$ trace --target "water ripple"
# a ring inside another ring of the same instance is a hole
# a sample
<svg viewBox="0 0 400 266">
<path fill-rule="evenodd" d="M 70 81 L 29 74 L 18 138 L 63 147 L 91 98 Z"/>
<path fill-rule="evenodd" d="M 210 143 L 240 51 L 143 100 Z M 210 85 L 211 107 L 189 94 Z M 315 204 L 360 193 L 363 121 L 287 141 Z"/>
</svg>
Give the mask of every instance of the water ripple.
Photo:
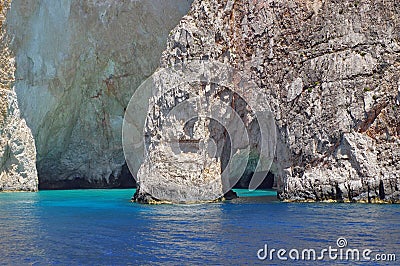
<svg viewBox="0 0 400 266">
<path fill-rule="evenodd" d="M 330 204 L 290 204 L 265 201 L 245 201 L 240 202 L 190 205 L 162 205 L 150 206 L 130 203 L 129 199 L 133 193 L 131 190 L 84 190 L 80 191 L 44 191 L 37 193 L 0 193 L 0 251 L 1 263 L 22 265 L 75 264 L 115 265 L 136 264 L 162 264 L 181 265 L 182 263 L 223 265 L 230 264 L 267 264 L 257 260 L 256 252 L 266 244 L 274 248 L 311 248 L 320 249 L 336 245 L 336 239 L 340 236 L 346 237 L 350 247 L 368 248 L 389 252 L 398 252 L 400 233 L 398 224 L 400 216 L 400 205 Z M 328 265 L 326 261 L 320 265 Z"/>
</svg>

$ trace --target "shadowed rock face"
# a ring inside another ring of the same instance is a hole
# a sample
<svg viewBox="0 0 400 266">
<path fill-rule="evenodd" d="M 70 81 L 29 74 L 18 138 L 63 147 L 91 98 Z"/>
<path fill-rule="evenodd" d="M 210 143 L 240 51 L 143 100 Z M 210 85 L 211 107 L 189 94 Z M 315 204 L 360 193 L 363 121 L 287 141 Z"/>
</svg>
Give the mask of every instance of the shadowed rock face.
<svg viewBox="0 0 400 266">
<path fill-rule="evenodd" d="M 12 52 L 9 47 L 10 39 L 6 27 L 5 20 L 11 1 L 5 1 L 1 0 L 0 3 L 0 191 L 14 191 L 18 190 L 29 191 L 36 191 L 38 187 L 38 181 L 35 163 L 35 158 L 36 154 L 34 142 L 31 131 L 27 126 L 25 120 L 21 118 L 16 95 L 13 87 L 15 66 L 14 65 L 15 60 Z"/>
<path fill-rule="evenodd" d="M 22 115 L 31 129 L 36 142 L 37 152 L 37 166 L 41 188 L 59 188 L 118 187 L 131 184 L 129 173 L 121 170 L 125 163 L 121 142 L 121 131 L 124 109 L 133 93 L 143 80 L 154 72 L 158 65 L 161 53 L 164 49 L 168 34 L 190 7 L 191 1 L 181 0 L 119 1 L 103 1 L 69 0 L 63 1 L 15 0 L 8 16 L 8 29 L 13 38 L 12 47 L 16 55 L 16 91 Z"/>
<path fill-rule="evenodd" d="M 191 9 L 174 30 L 168 42 L 168 47 L 162 57 L 162 66 L 166 67 L 195 59 L 211 59 L 229 63 L 251 76 L 265 94 L 274 113 L 278 135 L 277 151 L 271 170 L 277 179 L 280 199 L 290 201 L 319 201 L 324 200 L 377 202 L 382 201 L 399 202 L 400 174 L 400 108 L 399 104 L 400 78 L 400 22 L 399 18 L 400 6 L 396 1 L 297 1 L 293 0 L 271 1 L 258 1 L 204 0 L 194 2 Z"/>
</svg>

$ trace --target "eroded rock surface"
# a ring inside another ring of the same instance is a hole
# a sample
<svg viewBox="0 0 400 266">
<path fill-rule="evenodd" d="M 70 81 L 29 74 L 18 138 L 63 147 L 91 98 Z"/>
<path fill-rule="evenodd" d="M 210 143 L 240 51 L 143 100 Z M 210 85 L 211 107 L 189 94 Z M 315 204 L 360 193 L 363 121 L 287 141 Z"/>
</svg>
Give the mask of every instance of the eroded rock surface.
<svg viewBox="0 0 400 266">
<path fill-rule="evenodd" d="M 267 102 L 256 89 L 256 84 L 240 72 L 228 65 L 206 60 L 195 60 L 169 68 L 164 68 L 157 72 L 137 90 L 144 92 L 133 97 L 128 107 L 124 124 L 124 149 L 130 169 L 135 172 L 138 167 L 135 155 L 140 154 L 141 140 L 145 141 L 146 155 L 137 175 L 139 187 L 134 199 L 141 202 L 157 201 L 190 203 L 219 200 L 225 196 L 249 167 L 256 167 L 260 171 L 267 171 L 273 159 L 275 146 L 273 141 L 260 140 L 260 123 L 266 136 L 270 136 L 271 140 L 275 140 L 275 123 L 267 107 Z M 147 98 L 140 100 L 140 95 L 144 95 L 150 93 L 148 107 L 142 106 L 143 110 L 138 110 L 137 102 L 147 102 Z M 248 167 L 248 160 L 256 155 L 263 158 L 262 162 Z M 138 114 L 145 116 L 140 119 Z"/>
<path fill-rule="evenodd" d="M 162 65 L 166 67 L 195 59 L 212 59 L 231 64 L 253 78 L 267 98 L 275 117 L 278 134 L 277 152 L 271 170 L 276 176 L 280 199 L 289 201 L 326 200 L 380 202 L 399 202 L 400 176 L 400 108 L 399 104 L 400 72 L 400 4 L 396 1 L 304 1 L 296 0 L 262 1 L 203 0 L 194 2 L 190 11 L 175 29 L 168 42 L 168 49 L 163 53 Z"/>
<path fill-rule="evenodd" d="M 33 137 L 31 131 L 27 126 L 25 120 L 21 118 L 20 112 L 17 99 L 13 85 L 14 81 L 15 61 L 13 53 L 9 47 L 10 41 L 10 37 L 7 33 L 5 19 L 11 2 L 2 0 L 0 3 L 0 191 L 36 191 L 38 188 L 38 180 L 35 162 L 36 162 L 36 152 Z"/>
</svg>

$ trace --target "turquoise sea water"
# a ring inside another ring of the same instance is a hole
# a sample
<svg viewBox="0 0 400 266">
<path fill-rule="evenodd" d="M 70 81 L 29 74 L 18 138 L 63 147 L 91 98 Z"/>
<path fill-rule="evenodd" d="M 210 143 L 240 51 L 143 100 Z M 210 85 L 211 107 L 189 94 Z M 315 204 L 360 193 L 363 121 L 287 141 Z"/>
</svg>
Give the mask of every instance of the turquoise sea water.
<svg viewBox="0 0 400 266">
<path fill-rule="evenodd" d="M 138 205 L 129 201 L 135 191 L 131 190 L 92 190 L 42 191 L 38 193 L 0 193 L 0 264 L 9 265 L 124 265 L 128 264 L 196 265 L 202 264 L 219 265 L 238 265 L 249 264 L 270 265 L 283 263 L 279 259 L 259 261 L 256 252 L 267 244 L 268 248 L 301 249 L 312 248 L 320 250 L 329 246 L 336 247 L 337 237 L 345 237 L 349 247 L 362 249 L 371 248 L 376 253 L 396 253 L 398 262 L 387 262 L 383 264 L 373 262 L 369 265 L 399 265 L 400 257 L 400 205 L 394 205 L 281 203 L 262 196 L 272 196 L 275 192 L 255 192 L 239 191 L 241 199 L 223 203 L 188 205 Z M 285 265 L 325 265 L 339 263 L 350 265 L 365 265 L 367 262 L 325 261 L 286 261 Z"/>
</svg>

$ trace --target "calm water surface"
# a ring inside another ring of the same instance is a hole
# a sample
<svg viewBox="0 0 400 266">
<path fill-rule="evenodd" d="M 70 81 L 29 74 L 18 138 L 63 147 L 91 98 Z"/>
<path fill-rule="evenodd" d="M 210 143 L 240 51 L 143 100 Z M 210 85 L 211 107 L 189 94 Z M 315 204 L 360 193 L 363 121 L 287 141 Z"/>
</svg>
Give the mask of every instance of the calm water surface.
<svg viewBox="0 0 400 266">
<path fill-rule="evenodd" d="M 267 244 L 269 248 L 299 249 L 312 248 L 319 250 L 332 246 L 336 248 L 337 237 L 346 237 L 349 248 L 371 249 L 384 253 L 396 253 L 398 262 L 386 262 L 386 265 L 399 265 L 400 257 L 400 205 L 330 204 L 291 204 L 272 201 L 259 196 L 270 194 L 270 192 L 249 193 L 245 191 L 238 192 L 243 196 L 253 196 L 235 201 L 211 204 L 185 205 L 162 205 L 152 206 L 130 203 L 129 199 L 133 194 L 134 190 L 73 190 L 71 191 L 42 191 L 38 193 L 0 193 L 0 264 L 27 265 L 77 265 L 88 264 L 92 265 L 161 264 L 175 265 L 190 264 L 235 265 L 251 264 L 270 265 L 279 264 L 278 259 L 261 261 L 257 260 L 257 251 Z M 297 265 L 322 265 L 333 264 L 333 261 L 314 262 L 297 262 L 289 261 L 284 264 Z M 355 262 L 336 261 L 335 263 L 354 265 Z M 369 265 L 385 265 L 371 262 Z M 359 262 L 360 266 L 367 262 Z"/>
</svg>

